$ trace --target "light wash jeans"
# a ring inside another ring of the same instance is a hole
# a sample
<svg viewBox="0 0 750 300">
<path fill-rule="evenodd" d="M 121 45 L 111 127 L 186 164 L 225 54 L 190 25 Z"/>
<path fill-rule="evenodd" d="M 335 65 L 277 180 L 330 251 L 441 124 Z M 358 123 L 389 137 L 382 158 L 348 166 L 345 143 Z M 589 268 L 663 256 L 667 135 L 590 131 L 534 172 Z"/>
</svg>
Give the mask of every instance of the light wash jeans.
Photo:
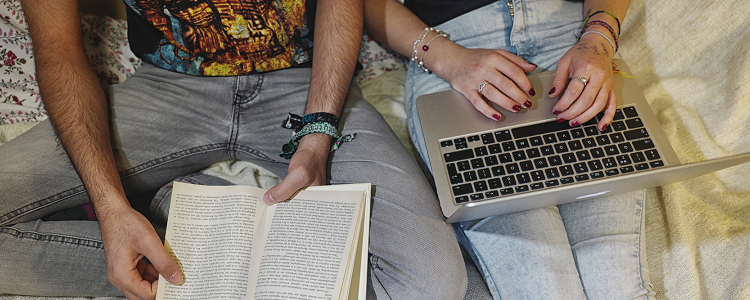
<svg viewBox="0 0 750 300">
<path fill-rule="evenodd" d="M 644 190 L 629 193 L 453 224 L 457 236 L 480 270 L 494 299 L 645 299 L 653 296 L 646 260 L 644 222 Z M 582 2 L 553 0 L 529 1 L 513 0 L 514 16 L 511 17 L 507 2 L 502 0 L 460 16 L 436 27 L 451 35 L 451 40 L 469 48 L 485 48 L 504 49 L 538 65 L 538 71 L 554 69 L 557 62 L 576 41 L 575 34 L 579 32 L 583 18 Z M 424 72 L 412 62 L 407 73 L 405 93 L 408 126 L 411 137 L 423 160 L 427 161 L 425 144 L 414 100 L 421 95 L 451 89 L 450 84 L 436 75 Z M 549 91 L 535 91 L 542 94 Z"/>
<path fill-rule="evenodd" d="M 247 160 L 271 171 L 282 178 L 287 174 L 289 160 L 279 157 L 282 144 L 288 142 L 292 132 L 279 126 L 289 113 L 303 114 L 310 80 L 310 69 L 301 68 L 235 77 L 198 77 L 180 74 L 146 65 L 123 84 L 115 86 L 110 105 L 112 144 L 123 184 L 129 196 L 157 189 L 178 177 L 194 173 L 215 162 L 231 159 Z M 368 277 L 368 299 L 462 299 L 466 289 L 466 272 L 458 244 L 450 226 L 444 222 L 431 187 L 414 161 L 377 111 L 363 99 L 356 88 L 351 88 L 339 127 L 344 134 L 357 132 L 356 138 L 331 154 L 329 168 L 330 184 L 370 182 L 374 185 L 370 240 L 370 273 Z M 104 251 L 97 221 L 41 221 L 46 215 L 90 202 L 78 176 L 56 140 L 49 122 L 44 122 L 0 148 L 0 293 L 67 296 L 98 296 L 121 295 L 108 281 Z"/>
</svg>

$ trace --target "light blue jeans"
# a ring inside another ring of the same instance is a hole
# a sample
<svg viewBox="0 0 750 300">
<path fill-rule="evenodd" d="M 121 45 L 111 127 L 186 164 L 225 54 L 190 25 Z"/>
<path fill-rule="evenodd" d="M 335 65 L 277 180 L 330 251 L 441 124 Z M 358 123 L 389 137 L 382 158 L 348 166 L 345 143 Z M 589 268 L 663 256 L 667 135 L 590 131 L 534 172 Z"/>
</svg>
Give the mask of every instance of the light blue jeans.
<svg viewBox="0 0 750 300">
<path fill-rule="evenodd" d="M 653 296 L 648 272 L 645 247 L 644 190 L 629 193 L 453 224 L 458 239 L 467 250 L 481 272 L 494 299 L 646 299 Z M 538 65 L 538 71 L 554 69 L 557 62 L 576 41 L 575 34 L 579 32 L 583 18 L 582 2 L 553 0 L 529 1 L 513 0 L 514 16 L 511 17 L 507 2 L 503 0 L 475 10 L 435 27 L 450 34 L 452 40 L 468 48 L 485 48 L 504 49 Z M 451 89 L 450 84 L 436 75 L 425 73 L 412 62 L 407 73 L 405 93 L 408 126 L 411 137 L 423 160 L 427 161 L 425 144 L 414 100 L 421 95 Z"/>
<path fill-rule="evenodd" d="M 215 162 L 231 159 L 247 160 L 271 171 L 282 178 L 287 174 L 289 160 L 279 157 L 282 145 L 290 139 L 292 132 L 280 126 L 289 112 L 303 115 L 310 81 L 310 69 L 301 68 L 235 77 L 198 77 L 171 72 L 146 65 L 124 83 L 115 87 L 110 102 L 112 144 L 123 184 L 132 203 L 140 193 L 154 190 L 178 177 L 194 173 Z M 357 132 L 356 138 L 331 154 L 328 171 L 331 184 L 370 182 L 374 185 L 370 240 L 370 273 L 368 277 L 368 299 L 462 299 L 466 289 L 466 271 L 458 244 L 450 226 L 444 222 L 432 189 L 415 162 L 377 111 L 364 100 L 356 88 L 351 88 L 339 126 L 344 134 Z M 65 296 L 99 296 L 122 295 L 108 281 L 104 251 L 97 221 L 42 221 L 44 216 L 63 210 L 90 202 L 78 176 L 56 140 L 50 122 L 43 122 L 0 148 L 0 293 Z"/>
</svg>

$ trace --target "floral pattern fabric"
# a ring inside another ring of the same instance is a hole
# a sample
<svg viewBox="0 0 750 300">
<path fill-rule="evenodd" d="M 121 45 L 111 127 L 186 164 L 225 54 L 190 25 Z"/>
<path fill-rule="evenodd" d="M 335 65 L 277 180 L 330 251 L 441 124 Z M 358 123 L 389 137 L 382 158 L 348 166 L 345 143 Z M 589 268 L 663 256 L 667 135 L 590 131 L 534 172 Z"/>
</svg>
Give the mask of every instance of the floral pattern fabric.
<svg viewBox="0 0 750 300">
<path fill-rule="evenodd" d="M 0 55 L 0 125 L 41 121 L 47 119 L 47 113 L 41 100 L 36 76 L 32 44 L 19 0 L 0 0 Z M 140 66 L 141 62 L 130 50 L 127 38 L 127 26 L 125 20 L 116 20 L 111 18 L 91 15 L 82 15 L 82 29 L 85 47 L 88 58 L 100 80 L 104 84 L 114 84 L 122 82 Z"/>
</svg>

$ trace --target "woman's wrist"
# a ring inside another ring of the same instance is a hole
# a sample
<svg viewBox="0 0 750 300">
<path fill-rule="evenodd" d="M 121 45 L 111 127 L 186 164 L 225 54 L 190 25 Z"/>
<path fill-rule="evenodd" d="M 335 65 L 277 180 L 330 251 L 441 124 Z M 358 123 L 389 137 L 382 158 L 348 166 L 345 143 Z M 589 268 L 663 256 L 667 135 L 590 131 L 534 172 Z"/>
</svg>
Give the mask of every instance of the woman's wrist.
<svg viewBox="0 0 750 300">
<path fill-rule="evenodd" d="M 448 61 L 447 58 L 454 57 L 451 53 L 455 53 L 457 49 L 463 47 L 448 39 L 442 38 L 437 38 L 431 43 L 427 52 L 425 52 L 422 58 L 423 66 L 427 69 L 442 77 Z"/>
</svg>

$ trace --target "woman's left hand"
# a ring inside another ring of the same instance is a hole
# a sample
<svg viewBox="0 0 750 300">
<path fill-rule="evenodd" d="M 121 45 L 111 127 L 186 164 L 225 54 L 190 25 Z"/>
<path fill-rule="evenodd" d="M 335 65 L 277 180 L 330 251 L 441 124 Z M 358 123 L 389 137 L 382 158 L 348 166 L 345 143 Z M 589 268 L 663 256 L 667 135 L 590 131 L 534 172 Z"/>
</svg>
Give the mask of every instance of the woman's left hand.
<svg viewBox="0 0 750 300">
<path fill-rule="evenodd" d="M 554 98 L 562 95 L 553 109 L 553 114 L 557 114 L 558 122 L 568 121 L 571 126 L 576 126 L 590 120 L 603 110 L 605 116 L 598 122 L 597 127 L 603 131 L 611 123 L 615 113 L 617 105 L 612 67 L 612 58 L 614 54 L 614 50 L 606 39 L 596 34 L 587 34 L 561 58 L 557 65 L 557 69 L 549 95 Z"/>
</svg>

